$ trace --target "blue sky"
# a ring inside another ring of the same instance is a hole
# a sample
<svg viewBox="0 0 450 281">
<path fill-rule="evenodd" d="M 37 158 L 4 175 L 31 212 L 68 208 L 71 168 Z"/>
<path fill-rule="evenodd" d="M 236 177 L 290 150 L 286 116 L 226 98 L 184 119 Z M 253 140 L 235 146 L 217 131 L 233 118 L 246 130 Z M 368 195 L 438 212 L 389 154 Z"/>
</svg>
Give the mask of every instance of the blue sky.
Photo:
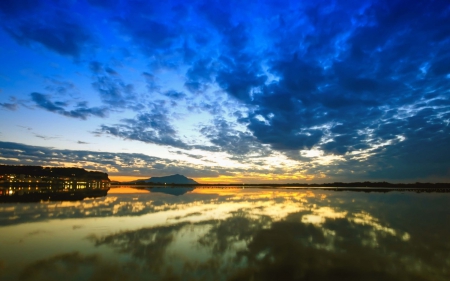
<svg viewBox="0 0 450 281">
<path fill-rule="evenodd" d="M 0 119 L 0 162 L 6 164 L 83 166 L 88 169 L 107 171 L 115 179 L 157 176 L 178 173 L 206 182 L 316 182 L 378 180 L 397 182 L 432 181 L 450 181 L 450 6 L 447 1 L 163 1 L 82 0 L 62 1 L 2 0 L 0 4 Z"/>
</svg>

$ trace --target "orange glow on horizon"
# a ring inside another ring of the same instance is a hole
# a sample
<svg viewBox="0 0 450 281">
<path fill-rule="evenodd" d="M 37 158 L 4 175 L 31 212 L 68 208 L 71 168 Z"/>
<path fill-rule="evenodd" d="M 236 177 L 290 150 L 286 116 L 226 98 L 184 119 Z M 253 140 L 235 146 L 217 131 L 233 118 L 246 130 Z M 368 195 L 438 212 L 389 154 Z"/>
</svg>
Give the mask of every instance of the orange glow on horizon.
<svg viewBox="0 0 450 281">
<path fill-rule="evenodd" d="M 238 174 L 230 176 L 221 175 L 217 177 L 203 177 L 191 178 L 201 184 L 269 184 L 298 183 L 312 182 L 311 181 L 320 179 L 322 180 L 326 178 L 325 174 L 313 175 L 306 175 L 301 172 L 297 171 L 297 172 L 288 173 L 284 174 L 262 174 L 256 173 Z M 109 178 L 113 181 L 126 182 L 138 180 L 144 180 L 150 178 L 150 176 L 118 176 L 110 175 Z"/>
<path fill-rule="evenodd" d="M 150 177 L 136 176 L 117 176 L 109 175 L 109 179 L 112 181 L 126 182 L 138 180 L 148 179 Z"/>
<path fill-rule="evenodd" d="M 195 178 L 193 179 L 199 183 L 204 184 L 230 184 L 243 183 L 242 179 L 238 177 L 230 176 L 221 176 L 217 177 L 211 177 Z"/>
</svg>

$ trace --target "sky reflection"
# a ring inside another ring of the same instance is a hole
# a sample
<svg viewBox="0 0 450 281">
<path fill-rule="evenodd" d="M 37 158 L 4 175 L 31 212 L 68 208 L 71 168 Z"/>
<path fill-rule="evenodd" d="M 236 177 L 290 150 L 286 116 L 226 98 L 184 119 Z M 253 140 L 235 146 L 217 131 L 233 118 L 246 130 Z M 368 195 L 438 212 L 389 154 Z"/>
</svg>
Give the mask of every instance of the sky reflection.
<svg viewBox="0 0 450 281">
<path fill-rule="evenodd" d="M 450 236 L 448 194 L 424 194 L 393 192 L 386 194 L 316 190 L 216 189 L 195 189 L 181 195 L 176 195 L 142 190 L 132 193 L 130 189 L 116 189 L 106 197 L 73 202 L 60 202 L 0 205 L 0 230 L 2 234 L 0 260 L 0 280 L 60 280 L 62 276 L 70 276 L 68 280 L 164 280 L 344 280 L 449 280 L 450 243 L 446 237 Z"/>
</svg>

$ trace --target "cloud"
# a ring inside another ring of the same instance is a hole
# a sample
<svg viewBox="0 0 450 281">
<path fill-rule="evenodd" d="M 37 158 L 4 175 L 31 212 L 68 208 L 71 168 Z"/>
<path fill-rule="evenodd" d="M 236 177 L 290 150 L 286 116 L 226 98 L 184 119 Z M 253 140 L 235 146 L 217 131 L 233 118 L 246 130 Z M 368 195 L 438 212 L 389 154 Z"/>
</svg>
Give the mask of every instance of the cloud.
<svg viewBox="0 0 450 281">
<path fill-rule="evenodd" d="M 32 11 L 40 7 L 42 3 L 31 0 L 16 1 L 12 0 L 4 0 L 6 1 L 1 1 L 0 5 L 0 9 L 4 14 L 4 15 L 12 17 L 22 13 L 24 13 Z"/>
<path fill-rule="evenodd" d="M 221 151 L 227 152 L 229 155 L 248 158 L 250 153 L 259 157 L 268 156 L 270 152 L 267 147 L 265 147 L 259 143 L 255 137 L 250 132 L 244 132 L 234 129 L 235 125 L 223 119 L 215 119 L 212 125 L 204 126 L 200 129 L 200 132 L 215 145 L 219 147 Z"/>
<path fill-rule="evenodd" d="M 206 234 L 199 238 L 198 242 L 201 246 L 209 248 L 214 255 L 222 255 L 233 249 L 234 244 L 243 241 L 251 241 L 255 233 L 257 233 L 272 223 L 272 219 L 268 216 L 261 216 L 255 219 L 249 218 L 246 211 L 240 210 L 231 214 L 231 217 L 222 220 L 210 221 L 211 226 L 212 226 Z"/>
<path fill-rule="evenodd" d="M 123 119 L 122 124 L 118 124 L 111 126 L 103 125 L 96 133 L 104 133 L 119 137 L 126 139 L 142 141 L 142 142 L 173 146 L 173 147 L 186 148 L 186 144 L 177 138 L 177 132 L 172 126 L 169 117 L 169 113 L 163 102 L 155 103 L 150 104 L 150 111 L 148 112 L 139 113 L 134 119 Z"/>
<path fill-rule="evenodd" d="M 166 92 L 163 94 L 167 97 L 168 97 L 173 100 L 181 100 L 185 98 L 186 96 L 187 95 L 182 92 L 178 92 L 173 90 L 170 90 Z"/>
<path fill-rule="evenodd" d="M 109 76 L 98 76 L 95 82 L 92 83 L 93 88 L 99 92 L 102 102 L 108 105 L 118 107 L 123 107 L 134 97 L 133 93 L 134 87 L 130 84 L 126 84 L 122 81 L 120 79 L 116 79 Z"/>
<path fill-rule="evenodd" d="M 46 78 L 47 85 L 45 88 L 45 90 L 61 95 L 69 95 L 73 92 L 77 90 L 76 86 L 73 82 L 67 81 L 63 81 L 53 78 L 48 78 L 47 80 Z"/>
<path fill-rule="evenodd" d="M 252 277 L 261 280 L 270 280 L 277 278 L 288 280 L 305 276 L 309 278 L 326 280 L 333 279 L 337 276 L 350 280 L 364 279 L 373 275 L 375 270 L 378 277 L 387 280 L 407 280 L 418 274 L 404 269 L 401 273 L 387 270 L 377 271 L 376 268 L 380 267 L 386 269 L 389 265 L 401 263 L 400 259 L 394 258 L 386 259 L 386 255 L 381 255 L 367 244 L 354 242 L 369 240 L 371 232 L 360 225 L 354 225 L 343 219 L 337 219 L 327 224 L 324 229 L 308 224 L 299 223 L 300 219 L 298 214 L 292 214 L 282 221 L 274 222 L 270 228 L 257 231 L 245 250 L 239 253 L 238 261 L 244 259 L 248 261 L 248 266 L 243 268 L 233 276 L 237 279 L 246 279 Z M 382 246 L 401 255 L 408 255 L 408 245 L 397 245 L 402 242 L 398 239 L 383 239 Z M 366 254 L 359 260 L 355 259 L 362 251 Z M 277 239 L 283 234 L 283 239 Z M 335 240 L 331 237 L 340 237 Z"/>
<path fill-rule="evenodd" d="M 450 151 L 446 149 L 446 145 L 450 140 L 450 128 L 447 123 L 443 123 L 441 118 L 450 118 L 449 113 L 441 115 L 432 109 L 423 109 L 415 115 L 398 121 L 391 126 L 387 125 L 380 126 L 380 136 L 389 140 L 391 135 L 400 135 L 405 139 L 397 145 L 387 146 L 384 151 L 380 152 L 377 158 L 367 162 L 376 163 L 378 168 L 368 173 L 372 176 L 375 175 L 378 177 L 382 176 L 390 178 L 400 178 L 404 179 L 416 177 L 425 177 L 446 178 L 450 176 L 450 164 L 448 160 L 450 156 Z M 386 169 L 379 169 L 384 166 Z"/>
<path fill-rule="evenodd" d="M 126 32 L 130 33 L 132 37 L 145 51 L 152 52 L 159 49 L 164 49 L 172 47 L 174 40 L 178 38 L 179 34 L 177 31 L 170 26 L 164 23 L 155 21 L 141 13 L 130 14 L 117 20 L 122 26 Z M 152 12 L 149 6 L 144 5 L 139 8 L 146 10 L 151 13 Z M 136 9 L 138 7 L 131 7 Z"/>
<path fill-rule="evenodd" d="M 32 3 L 29 1 L 3 1 L 0 9 L 6 17 L 3 27 L 10 36 L 20 44 L 28 46 L 32 46 L 34 43 L 38 43 L 50 50 L 62 55 L 70 56 L 78 59 L 88 45 L 91 45 L 94 40 L 87 28 L 70 12 L 70 8 L 64 5 L 58 7 L 44 2 Z"/>
<path fill-rule="evenodd" d="M 221 167 L 211 167 L 207 170 L 191 163 L 178 160 L 172 160 L 135 153 L 123 153 L 103 152 L 83 150 L 64 150 L 47 147 L 35 146 L 9 142 L 0 142 L 0 152 L 2 156 L 2 163 L 8 165 L 16 165 L 19 163 L 25 163 L 28 165 L 53 166 L 71 166 L 82 167 L 89 170 L 95 170 L 107 172 L 110 175 L 131 175 L 143 177 L 143 175 L 149 176 L 165 176 L 169 174 L 182 174 L 188 177 L 216 177 L 220 175 L 229 175 L 230 171 Z"/>
<path fill-rule="evenodd" d="M 145 261 L 152 273 L 163 273 L 163 267 L 165 264 L 165 257 L 167 248 L 174 240 L 175 233 L 190 223 L 183 222 L 178 224 L 159 227 L 145 228 L 134 231 L 128 231 L 101 237 L 94 237 L 92 239 L 96 246 L 108 246 L 122 253 L 127 253 L 137 259 Z"/>
<path fill-rule="evenodd" d="M 157 83 L 157 78 L 152 74 L 147 72 L 143 72 L 142 75 L 144 78 L 147 84 L 147 88 L 150 93 L 157 92 L 159 92 L 161 88 L 160 87 Z"/>
<path fill-rule="evenodd" d="M 445 128 L 445 113 L 448 109 L 442 96 L 444 88 L 450 81 L 428 74 L 420 78 L 420 66 L 433 58 L 423 55 L 423 49 L 429 49 L 431 42 L 446 50 L 443 37 L 436 36 L 436 31 L 430 29 L 431 19 L 429 15 L 434 14 L 442 21 L 444 16 L 437 6 L 417 4 L 410 6 L 404 12 L 399 3 L 385 6 L 375 3 L 365 10 L 361 19 L 356 17 L 357 7 L 346 8 L 334 5 L 331 10 L 329 3 L 317 3 L 303 7 L 290 17 L 283 15 L 269 32 L 273 35 L 273 47 L 265 58 L 252 55 L 252 60 L 266 63 L 270 75 L 262 76 L 260 68 L 248 68 L 239 65 L 236 75 L 224 73 L 217 74 L 217 82 L 230 96 L 238 98 L 250 111 L 249 117 L 239 120 L 250 130 L 260 143 L 269 144 L 274 150 L 285 151 L 318 148 L 331 155 L 340 155 L 375 147 L 384 141 L 389 141 L 391 146 L 402 145 L 419 138 L 413 135 L 400 145 L 396 140 L 402 132 L 398 130 L 396 134 L 386 135 L 382 129 L 386 125 L 401 122 L 401 117 L 393 112 L 401 112 L 404 105 L 414 105 L 425 98 L 426 87 L 435 88 L 440 94 L 439 103 L 445 106 L 426 112 L 435 121 L 421 124 L 430 129 L 439 123 Z M 437 73 L 442 76 L 445 72 L 445 55 L 438 53 L 443 59 L 434 59 Z M 433 130 L 433 135 L 445 137 L 445 130 Z M 232 58 L 237 61 L 242 58 L 242 52 Z M 353 17 L 357 24 L 346 19 Z M 376 153 L 388 153 L 379 149 Z M 419 111 L 413 109 L 412 116 Z M 402 82 L 396 77 L 402 77 Z M 304 17 L 304 21 L 297 20 Z"/>
<path fill-rule="evenodd" d="M 192 158 L 197 159 L 201 159 L 205 161 L 208 161 L 207 157 L 200 155 L 193 154 L 189 153 L 186 153 L 182 151 L 177 150 L 175 151 L 171 151 L 171 152 L 181 155 L 185 155 Z"/>
<path fill-rule="evenodd" d="M 111 21 L 117 25 L 119 33 L 130 38 L 132 43 L 139 48 L 142 53 L 146 55 L 153 69 L 177 69 L 185 59 L 189 59 L 192 55 L 193 50 L 186 45 L 184 32 L 188 26 L 184 4 L 176 2 L 155 3 L 143 1 L 133 1 L 120 5 L 121 14 L 111 14 Z"/>
<path fill-rule="evenodd" d="M 125 268 L 116 263 L 104 260 L 101 256 L 93 254 L 94 255 L 84 255 L 78 252 L 71 252 L 69 253 L 64 253 L 52 256 L 48 258 L 41 259 L 26 265 L 20 273 L 20 280 L 51 280 L 49 281 L 58 280 L 64 278 L 69 281 L 82 279 L 89 275 L 89 280 L 95 281 L 100 280 L 128 279 L 139 280 L 144 280 L 141 272 L 136 271 L 137 265 L 130 263 Z"/>
<path fill-rule="evenodd" d="M 189 144 L 180 139 L 178 133 L 172 125 L 173 121 L 170 117 L 170 112 L 163 101 L 154 102 L 149 105 L 149 112 L 145 112 L 139 113 L 134 119 L 123 119 L 120 124 L 108 125 L 103 125 L 95 132 L 99 134 L 107 134 L 126 139 L 161 145 L 164 145 L 187 150 L 196 149 L 213 152 L 223 151 L 235 157 L 249 157 L 251 155 L 255 157 L 262 157 L 270 154 L 268 148 L 258 142 L 250 133 L 233 129 L 233 124 L 219 118 L 214 121 L 212 125 L 202 125 L 199 132 L 206 137 L 213 145 L 203 145 Z M 204 110 L 208 110 L 212 113 L 220 113 L 214 110 L 215 106 L 204 104 L 199 106 Z M 185 95 L 177 92 L 171 92 L 171 96 L 177 100 Z"/>
<path fill-rule="evenodd" d="M 93 81 L 91 85 L 99 93 L 102 103 L 112 111 L 116 111 L 120 110 L 129 109 L 136 111 L 139 111 L 145 108 L 145 103 L 147 100 L 145 95 L 139 95 L 135 92 L 135 88 L 133 84 L 124 82 L 119 73 L 110 67 L 97 61 L 90 61 L 89 67 L 93 75 L 92 77 Z M 150 73 L 142 73 L 147 83 L 153 83 Z M 159 89 L 154 83 L 152 90 Z"/>
<path fill-rule="evenodd" d="M 83 47 L 90 39 L 89 35 L 79 26 L 75 24 L 62 22 L 58 23 L 53 23 L 52 26 L 42 25 L 35 26 L 31 23 L 24 23 L 19 26 L 17 30 L 7 30 L 13 38 L 15 38 L 19 43 L 27 45 L 34 41 L 40 43 L 46 47 L 63 55 L 69 55 L 75 57 L 79 56 Z M 60 27 L 54 29 L 53 24 Z"/>
<path fill-rule="evenodd" d="M 56 136 L 54 137 L 46 136 L 38 134 L 34 134 L 35 137 L 40 138 L 46 140 L 54 139 L 59 138 L 61 137 Z"/>
<path fill-rule="evenodd" d="M 18 105 L 14 103 L 0 103 L 0 106 L 5 109 L 12 110 L 10 111 L 15 111 L 18 107 Z"/>
<path fill-rule="evenodd" d="M 206 91 L 211 83 L 213 82 L 212 75 L 214 74 L 215 70 L 213 65 L 211 65 L 211 59 L 202 59 L 200 58 L 192 64 L 188 70 L 187 69 L 186 76 L 187 80 L 184 85 L 190 92 L 195 93 Z"/>
<path fill-rule="evenodd" d="M 92 61 L 89 63 L 89 67 L 92 72 L 96 74 L 99 74 L 103 72 L 103 66 L 100 62 L 96 61 Z"/>
<path fill-rule="evenodd" d="M 30 94 L 33 102 L 39 107 L 51 112 L 57 113 L 67 117 L 83 119 L 84 120 L 91 116 L 106 117 L 108 112 L 107 108 L 101 108 L 95 107 L 91 108 L 87 107 L 85 103 L 79 103 L 74 109 L 70 110 L 66 110 L 67 104 L 64 102 L 58 102 L 60 101 L 52 102 L 49 98 L 49 96 L 40 93 L 34 92 Z"/>
<path fill-rule="evenodd" d="M 234 63 L 231 58 L 223 58 L 224 66 L 218 73 L 216 80 L 219 86 L 230 95 L 235 98 L 244 102 L 250 102 L 252 98 L 251 97 L 252 91 L 256 89 L 256 92 L 263 85 L 267 78 L 265 75 L 261 74 L 257 64 L 251 61 L 238 57 L 240 63 Z"/>
</svg>

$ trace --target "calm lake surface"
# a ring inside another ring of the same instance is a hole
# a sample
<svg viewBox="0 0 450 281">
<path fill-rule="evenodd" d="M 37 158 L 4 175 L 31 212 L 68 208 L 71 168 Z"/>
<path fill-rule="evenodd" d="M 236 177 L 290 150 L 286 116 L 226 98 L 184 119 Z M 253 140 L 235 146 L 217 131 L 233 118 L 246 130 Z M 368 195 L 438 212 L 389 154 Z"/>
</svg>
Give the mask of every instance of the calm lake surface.
<svg viewBox="0 0 450 281">
<path fill-rule="evenodd" d="M 73 202 L 57 202 L 0 204 L 0 280 L 309 280 L 450 280 L 450 193 L 424 193 L 392 191 L 387 193 L 317 190 L 212 188 L 171 188 L 135 189 L 122 187 L 111 189 L 106 197 Z"/>
</svg>

